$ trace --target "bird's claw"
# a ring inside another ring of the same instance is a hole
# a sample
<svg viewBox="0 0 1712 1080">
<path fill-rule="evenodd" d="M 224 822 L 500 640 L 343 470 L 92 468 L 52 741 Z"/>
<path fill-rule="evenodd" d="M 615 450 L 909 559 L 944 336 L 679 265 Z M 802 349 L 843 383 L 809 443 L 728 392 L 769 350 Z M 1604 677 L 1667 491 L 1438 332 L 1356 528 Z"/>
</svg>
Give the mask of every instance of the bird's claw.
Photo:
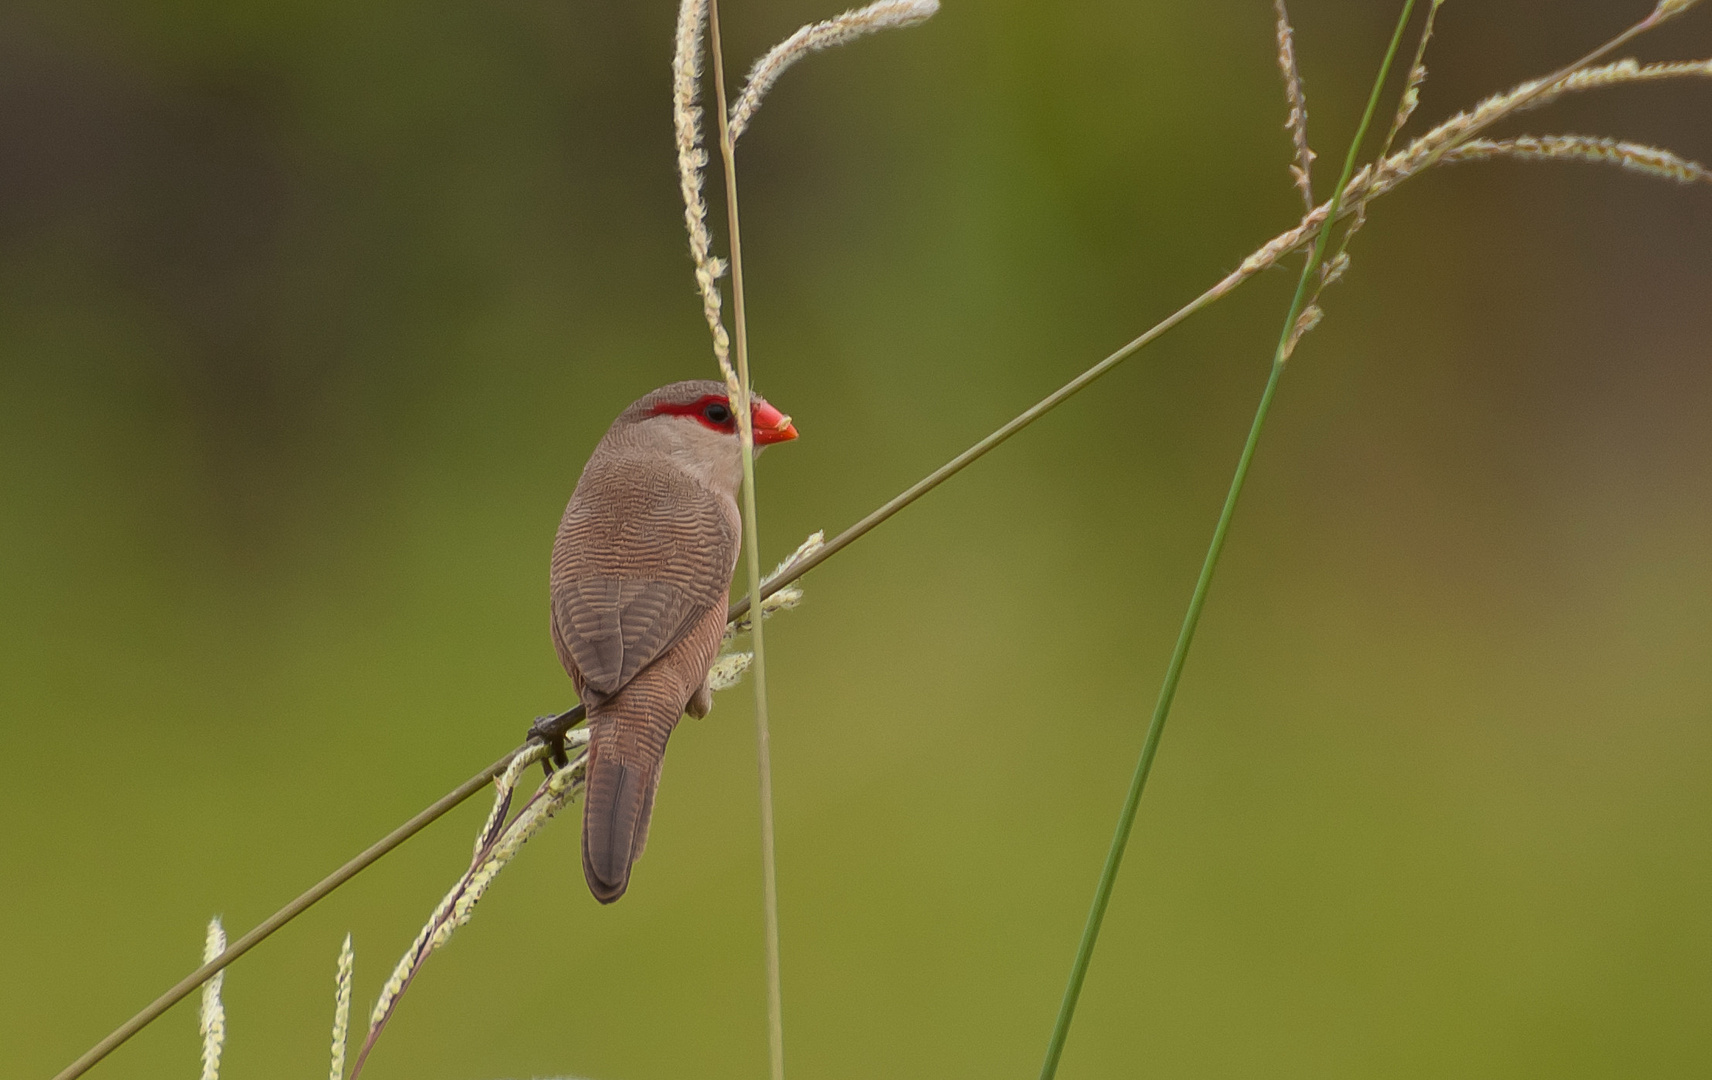
<svg viewBox="0 0 1712 1080">
<path fill-rule="evenodd" d="M 555 771 L 568 766 L 569 762 L 565 736 L 561 734 L 548 741 L 549 751 L 547 757 L 543 759 L 542 763 L 545 776 L 550 779 Z"/>
<path fill-rule="evenodd" d="M 550 777 L 556 769 L 562 769 L 570 763 L 565 735 L 574 724 L 571 717 L 577 710 L 567 713 L 538 716 L 532 724 L 528 733 L 528 741 L 541 743 L 548 747 L 548 753 L 542 762 L 545 774 Z"/>
</svg>

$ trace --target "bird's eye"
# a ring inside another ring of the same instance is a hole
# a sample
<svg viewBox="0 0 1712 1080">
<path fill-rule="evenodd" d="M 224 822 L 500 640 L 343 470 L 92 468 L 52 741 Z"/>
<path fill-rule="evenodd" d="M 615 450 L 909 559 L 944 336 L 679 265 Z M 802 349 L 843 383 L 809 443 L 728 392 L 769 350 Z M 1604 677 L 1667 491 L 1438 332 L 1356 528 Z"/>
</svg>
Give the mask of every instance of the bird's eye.
<svg viewBox="0 0 1712 1080">
<path fill-rule="evenodd" d="M 732 412 L 726 404 L 715 402 L 707 405 L 703 410 L 703 415 L 709 422 L 719 425 L 723 425 L 730 422 L 732 418 Z"/>
</svg>

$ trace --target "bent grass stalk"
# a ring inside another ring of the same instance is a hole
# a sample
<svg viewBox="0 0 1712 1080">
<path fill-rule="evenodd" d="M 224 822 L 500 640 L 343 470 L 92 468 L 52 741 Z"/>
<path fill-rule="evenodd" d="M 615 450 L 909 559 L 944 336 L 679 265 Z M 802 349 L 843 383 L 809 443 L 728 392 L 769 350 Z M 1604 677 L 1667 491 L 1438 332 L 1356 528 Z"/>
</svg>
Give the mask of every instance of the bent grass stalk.
<svg viewBox="0 0 1712 1080">
<path fill-rule="evenodd" d="M 571 733 L 566 742 L 567 749 L 576 751 L 565 766 L 550 773 L 510 822 L 505 821 L 517 780 L 530 765 L 547 757 L 550 749 L 543 743 L 533 743 L 515 757 L 496 781 L 495 804 L 479 832 L 469 867 L 434 910 L 383 986 L 371 1015 L 368 1031 L 353 1064 L 350 1080 L 356 1080 L 392 1015 L 429 956 L 447 943 L 454 932 L 472 918 L 476 906 L 496 878 L 526 843 L 580 792 L 585 780 L 587 729 Z"/>
<path fill-rule="evenodd" d="M 1377 75 L 1361 121 L 1349 147 L 1344 166 L 1328 212 L 1301 273 L 1273 359 L 1268 379 L 1235 471 L 1177 639 L 1081 937 L 1041 1071 L 1042 1080 L 1050 1080 L 1055 1076 L 1140 802 L 1224 543 L 1293 339 L 1311 283 L 1324 256 L 1344 194 L 1356 167 L 1356 161 L 1416 0 L 1405 0 L 1393 35 Z"/>
<path fill-rule="evenodd" d="M 772 597 L 1081 391 L 1175 327 L 1289 255 L 1318 241 L 1325 223 L 1365 212 L 1369 203 L 1444 160 L 1476 160 L 1486 157 L 1547 157 L 1567 161 L 1609 160 L 1609 155 L 1484 152 L 1474 135 L 1515 112 L 1541 107 L 1563 95 L 1641 82 L 1712 77 L 1712 60 L 1640 64 L 1631 59 L 1593 66 L 1615 49 L 1697 5 L 1700 0 L 1662 0 L 1650 15 L 1580 60 L 1548 76 L 1518 85 L 1446 120 L 1389 157 L 1361 169 L 1337 192 L 1342 197 L 1319 205 L 1299 223 L 1261 245 L 1224 278 L 818 548 L 791 562 L 789 576 L 775 575 L 760 589 L 763 600 Z M 533 744 L 528 742 L 497 759 L 296 898 L 163 993 L 56 1075 L 54 1080 L 74 1080 L 230 964 L 400 845 L 486 787 Z M 543 732 L 564 733 L 582 720 L 581 705 L 544 720 Z M 706 265 L 698 265 L 698 280 L 713 284 L 722 266 L 708 254 Z M 751 608 L 750 595 L 731 604 L 730 623 L 739 623 Z M 686 201 L 699 194 L 699 169 L 695 170 L 693 194 L 686 185 Z M 1700 177 L 1706 167 L 1673 157 Z M 1474 142 L 1475 148 L 1465 155 L 1455 154 L 1457 148 Z M 686 157 L 680 128 L 680 163 Z"/>
<path fill-rule="evenodd" d="M 783 73 L 800 60 L 813 53 L 852 42 L 858 38 L 881 30 L 914 26 L 931 17 L 939 8 L 938 0 L 880 0 L 863 8 L 847 11 L 834 18 L 804 26 L 771 49 L 751 67 L 742 90 L 729 111 L 729 139 L 733 145 L 741 138 L 765 96 Z"/>
</svg>

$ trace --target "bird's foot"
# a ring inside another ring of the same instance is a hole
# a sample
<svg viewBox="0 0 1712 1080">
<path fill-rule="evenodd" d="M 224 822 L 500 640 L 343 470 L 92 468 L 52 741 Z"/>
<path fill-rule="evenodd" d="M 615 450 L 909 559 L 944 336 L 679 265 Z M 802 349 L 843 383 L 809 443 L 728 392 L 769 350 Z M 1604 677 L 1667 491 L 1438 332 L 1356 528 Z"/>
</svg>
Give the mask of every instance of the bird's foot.
<svg viewBox="0 0 1712 1080">
<path fill-rule="evenodd" d="M 527 738 L 529 742 L 540 742 L 549 748 L 549 753 L 543 760 L 544 771 L 550 777 L 554 771 L 570 764 L 566 742 L 566 733 L 582 719 L 584 709 L 580 706 L 564 713 L 537 717 L 530 727 Z"/>
</svg>

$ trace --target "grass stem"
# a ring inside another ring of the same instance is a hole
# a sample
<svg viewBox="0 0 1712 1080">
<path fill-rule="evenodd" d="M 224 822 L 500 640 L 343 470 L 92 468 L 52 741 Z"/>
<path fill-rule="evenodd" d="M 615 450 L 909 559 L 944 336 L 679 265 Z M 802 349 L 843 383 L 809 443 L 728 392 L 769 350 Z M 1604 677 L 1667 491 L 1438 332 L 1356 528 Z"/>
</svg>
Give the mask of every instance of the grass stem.
<svg viewBox="0 0 1712 1080">
<path fill-rule="evenodd" d="M 709 0 L 709 24 L 720 150 L 722 157 L 729 232 L 735 355 L 740 390 L 737 411 L 743 456 L 742 515 L 750 610 L 760 611 L 762 585 L 755 486 L 753 426 L 735 158 L 726 96 L 718 1 Z M 782 992 L 772 783 L 763 618 L 751 620 L 752 680 L 754 685 L 760 808 L 768 1005 L 769 1062 L 771 1080 L 783 1080 Z"/>
<path fill-rule="evenodd" d="M 1338 216 L 1341 200 L 1354 172 L 1361 145 L 1370 124 L 1416 0 L 1406 0 L 1370 95 L 1363 117 L 1350 146 L 1342 174 L 1334 190 L 1333 203 L 1302 272 L 1270 368 L 1269 375 L 1223 505 L 1172 654 L 1108 852 L 1073 963 L 1041 1071 L 1041 1080 L 1051 1080 L 1056 1074 L 1092 956 L 1148 778 L 1223 546 L 1286 361 L 1287 351 L 1311 284 L 1317 273 Z"/>
</svg>

